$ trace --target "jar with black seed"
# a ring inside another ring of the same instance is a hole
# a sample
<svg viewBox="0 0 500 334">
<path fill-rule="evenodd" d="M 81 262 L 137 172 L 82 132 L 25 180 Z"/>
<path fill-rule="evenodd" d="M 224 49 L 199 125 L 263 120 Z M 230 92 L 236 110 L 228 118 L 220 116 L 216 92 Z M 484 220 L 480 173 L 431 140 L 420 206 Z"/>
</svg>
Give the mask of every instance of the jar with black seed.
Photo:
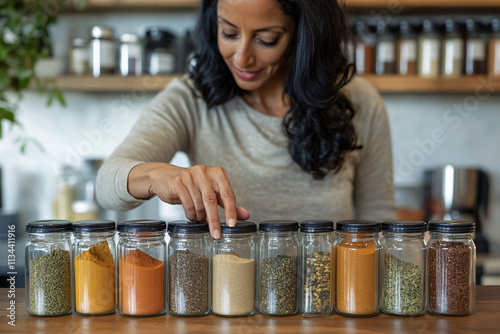
<svg viewBox="0 0 500 334">
<path fill-rule="evenodd" d="M 334 306 L 334 282 L 333 261 L 334 257 L 332 235 L 334 229 L 333 222 L 328 220 L 307 220 L 300 223 L 301 239 L 301 280 L 300 284 L 301 288 L 301 308 L 303 316 L 308 317 L 315 317 L 328 316 L 333 312 Z"/>
<path fill-rule="evenodd" d="M 169 306 L 170 314 L 176 316 L 203 316 L 208 314 L 210 310 L 210 259 L 210 251 L 209 228 L 207 223 L 201 223 L 186 221 L 177 221 L 169 222 L 167 228 L 170 239 L 168 245 L 168 278 L 169 282 L 168 286 Z"/>
<path fill-rule="evenodd" d="M 297 232 L 299 228 L 298 222 L 286 220 L 272 220 L 259 223 L 259 229 L 261 233 L 259 247 L 258 284 L 259 294 L 258 292 L 257 302 L 260 313 L 265 315 L 282 316 L 290 316 L 298 313 L 298 264 L 299 246 L 297 236 Z"/>
</svg>

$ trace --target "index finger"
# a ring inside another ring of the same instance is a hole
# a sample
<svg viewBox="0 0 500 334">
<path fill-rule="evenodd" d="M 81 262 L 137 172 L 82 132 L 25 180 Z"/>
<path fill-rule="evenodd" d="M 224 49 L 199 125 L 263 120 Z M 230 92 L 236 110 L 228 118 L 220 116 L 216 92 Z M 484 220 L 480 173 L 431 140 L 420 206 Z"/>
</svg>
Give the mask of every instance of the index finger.
<svg viewBox="0 0 500 334">
<path fill-rule="evenodd" d="M 221 235 L 220 221 L 218 213 L 217 201 L 217 197 L 212 183 L 205 179 L 201 182 L 198 182 L 198 187 L 200 190 L 205 209 L 207 222 L 209 226 L 211 236 L 215 239 L 219 239 Z"/>
</svg>

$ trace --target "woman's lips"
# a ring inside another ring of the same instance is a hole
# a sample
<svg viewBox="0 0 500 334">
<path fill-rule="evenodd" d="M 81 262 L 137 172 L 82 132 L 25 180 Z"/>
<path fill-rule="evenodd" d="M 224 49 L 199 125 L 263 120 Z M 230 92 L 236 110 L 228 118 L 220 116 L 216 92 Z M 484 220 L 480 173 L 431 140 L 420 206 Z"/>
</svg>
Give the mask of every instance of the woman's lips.
<svg viewBox="0 0 500 334">
<path fill-rule="evenodd" d="M 243 71 L 235 67 L 235 72 L 238 77 L 243 80 L 250 81 L 248 80 L 252 80 L 262 71 Z"/>
</svg>

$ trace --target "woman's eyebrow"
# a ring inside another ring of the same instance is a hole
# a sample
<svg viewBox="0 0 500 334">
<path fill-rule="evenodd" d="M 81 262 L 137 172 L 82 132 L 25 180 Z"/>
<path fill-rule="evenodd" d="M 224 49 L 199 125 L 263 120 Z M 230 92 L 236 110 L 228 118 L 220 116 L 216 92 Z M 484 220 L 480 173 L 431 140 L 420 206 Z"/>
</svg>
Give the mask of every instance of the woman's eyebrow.
<svg viewBox="0 0 500 334">
<path fill-rule="evenodd" d="M 255 31 L 257 32 L 262 31 L 266 31 L 274 29 L 280 29 L 284 31 L 288 30 L 284 27 L 275 25 L 276 26 L 272 26 L 260 28 Z M 238 27 L 221 16 L 219 14 L 218 19 L 219 19 L 225 23 L 233 27 L 238 28 Z"/>
</svg>

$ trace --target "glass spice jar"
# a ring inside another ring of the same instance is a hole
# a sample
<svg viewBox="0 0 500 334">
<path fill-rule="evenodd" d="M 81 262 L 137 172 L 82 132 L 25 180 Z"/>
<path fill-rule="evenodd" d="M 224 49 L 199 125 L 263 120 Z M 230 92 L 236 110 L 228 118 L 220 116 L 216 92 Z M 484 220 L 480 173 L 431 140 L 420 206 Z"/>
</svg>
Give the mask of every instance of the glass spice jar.
<svg viewBox="0 0 500 334">
<path fill-rule="evenodd" d="M 209 228 L 207 223 L 198 223 L 182 220 L 168 223 L 167 230 L 169 235 L 168 252 L 169 308 L 171 314 L 175 316 L 203 316 L 208 314 L 210 310 L 209 300 L 210 276 L 209 259 L 211 250 L 209 239 Z"/>
<path fill-rule="evenodd" d="M 376 53 L 375 62 L 375 70 L 377 75 L 395 74 L 396 69 L 396 64 L 395 37 L 392 31 L 391 27 L 382 21 L 378 21 L 377 24 Z"/>
<path fill-rule="evenodd" d="M 426 229 L 426 223 L 422 221 L 413 221 L 395 220 L 397 221 L 382 222 L 383 238 L 381 242 L 381 277 L 382 281 L 381 302 L 381 309 L 384 313 L 394 315 L 415 316 L 422 315 L 425 311 L 425 301 L 426 245 L 424 237 Z"/>
<path fill-rule="evenodd" d="M 491 33 L 490 38 L 488 44 L 488 74 L 495 76 L 500 76 L 500 19 L 496 18 L 491 20 Z"/>
<path fill-rule="evenodd" d="M 115 281 L 115 262 L 116 248 L 114 239 L 115 231 L 115 222 L 110 220 L 85 220 L 73 222 L 72 227 L 74 238 L 72 246 L 73 294 L 73 308 L 77 314 L 84 315 L 104 315 L 114 313 L 116 306 Z"/>
<path fill-rule="evenodd" d="M 419 37 L 419 47 L 418 45 L 419 54 L 418 61 L 419 59 L 418 72 L 419 76 L 424 77 L 435 77 L 439 76 L 441 41 L 440 34 L 436 31 L 435 24 L 431 20 L 425 19 L 422 23 L 422 31 Z"/>
<path fill-rule="evenodd" d="M 282 316 L 288 316 L 296 314 L 298 310 L 298 270 L 299 266 L 298 262 L 299 248 L 297 233 L 299 226 L 298 222 L 287 220 L 270 220 L 259 223 L 260 238 L 259 243 L 259 261 L 257 279 L 257 284 L 259 289 L 258 300 L 258 305 L 260 313 L 265 315 Z"/>
<path fill-rule="evenodd" d="M 363 317 L 373 316 L 379 313 L 379 293 L 378 289 L 379 281 L 378 262 L 380 246 L 378 235 L 381 229 L 381 224 L 372 221 L 360 220 L 345 220 L 337 222 L 336 227 L 336 231 L 338 236 L 335 242 L 336 264 L 336 301 L 335 306 L 338 313 L 346 316 Z"/>
<path fill-rule="evenodd" d="M 442 61 L 441 72 L 443 77 L 458 77 L 462 75 L 464 63 L 463 55 L 464 47 L 464 41 L 460 30 L 452 19 L 447 19 L 445 22 L 445 32 L 443 38 Z"/>
<path fill-rule="evenodd" d="M 427 290 L 428 294 L 428 311 L 433 314 L 450 315 L 468 315 L 474 311 L 476 299 L 475 288 L 476 248 L 473 239 L 475 228 L 475 223 L 458 221 L 430 221 L 427 226 L 431 236 L 428 242 L 427 260 L 428 282 Z"/>
<path fill-rule="evenodd" d="M 118 278 L 119 300 L 119 311 L 121 315 L 142 317 L 162 315 L 166 312 L 165 283 L 165 267 L 166 245 L 164 237 L 165 222 L 158 220 L 130 220 L 117 223 L 117 230 L 119 235 L 118 252 Z"/>
<path fill-rule="evenodd" d="M 84 75 L 89 73 L 89 62 L 88 55 L 89 57 L 88 43 L 86 39 L 80 38 L 73 38 L 72 45 L 70 50 L 69 69 L 70 74 L 79 76 Z"/>
<path fill-rule="evenodd" d="M 473 19 L 467 19 L 465 23 L 466 30 L 465 41 L 465 50 L 464 73 L 467 75 L 476 75 L 485 74 L 487 70 L 486 56 L 488 37 L 482 29 L 480 24 Z"/>
<path fill-rule="evenodd" d="M 110 28 L 101 26 L 93 26 L 91 30 L 91 38 L 89 44 L 89 64 L 91 73 L 94 77 L 98 77 L 104 74 L 111 74 L 115 73 L 116 63 L 116 48 L 114 38 L 114 30 Z"/>
<path fill-rule="evenodd" d="M 371 30 L 371 27 L 367 25 L 364 21 L 357 21 L 355 27 L 356 36 L 355 47 L 355 66 L 357 74 L 373 74 L 375 71 L 375 36 Z"/>
<path fill-rule="evenodd" d="M 67 220 L 39 220 L 26 223 L 25 230 L 27 233 L 25 278 L 26 276 L 26 306 L 29 314 L 39 316 L 59 316 L 68 314 L 72 312 L 71 299 L 71 263 L 70 256 L 71 234 L 71 222 Z"/>
<path fill-rule="evenodd" d="M 399 27 L 400 29 L 400 33 L 396 43 L 396 61 L 397 73 L 403 75 L 417 75 L 417 36 L 411 24 L 407 20 L 402 20 Z"/>
<path fill-rule="evenodd" d="M 226 223 L 221 223 L 221 238 L 213 240 L 212 261 L 212 312 L 216 315 L 236 317 L 249 316 L 255 314 L 255 276 L 256 250 L 254 238 L 257 227 L 253 222 L 237 221 L 236 227 L 229 227 Z"/>
<path fill-rule="evenodd" d="M 332 233 L 334 229 L 333 222 L 328 220 L 307 220 L 300 223 L 301 239 L 301 274 L 302 280 L 301 285 L 302 289 L 301 294 L 301 308 L 303 316 L 310 317 L 328 316 L 333 312 L 334 306 L 334 251 L 332 237 Z"/>
<path fill-rule="evenodd" d="M 137 76 L 142 75 L 143 71 L 143 47 L 139 37 L 134 34 L 125 33 L 120 36 L 119 55 L 119 68 L 121 76 Z"/>
</svg>

